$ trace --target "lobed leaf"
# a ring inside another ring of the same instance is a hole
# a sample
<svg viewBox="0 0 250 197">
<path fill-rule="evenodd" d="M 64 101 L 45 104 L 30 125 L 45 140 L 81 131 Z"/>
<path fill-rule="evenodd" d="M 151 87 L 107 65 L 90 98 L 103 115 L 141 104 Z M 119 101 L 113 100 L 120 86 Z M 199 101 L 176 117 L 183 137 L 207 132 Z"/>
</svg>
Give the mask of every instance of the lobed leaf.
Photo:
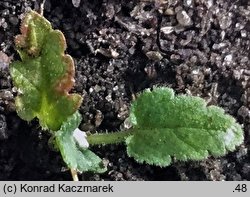
<svg viewBox="0 0 250 197">
<path fill-rule="evenodd" d="M 17 61 L 11 64 L 10 70 L 14 85 L 18 88 L 21 93 L 16 99 L 16 107 L 18 115 L 23 119 L 29 121 L 37 117 L 39 120 L 42 127 L 46 129 L 58 130 L 64 121 L 78 109 L 82 100 L 81 96 L 77 94 L 68 94 L 74 84 L 74 76 L 75 72 L 73 59 L 69 55 L 65 55 L 66 44 L 64 36 L 62 32 L 58 30 L 53 30 L 50 23 L 43 17 L 34 11 L 30 11 L 26 15 L 21 24 L 21 35 L 16 36 L 15 42 L 17 50 L 21 58 L 21 61 Z"/>
<path fill-rule="evenodd" d="M 103 164 L 101 159 L 91 151 L 90 150 L 79 147 L 77 143 L 73 137 L 73 133 L 75 129 L 77 129 L 81 121 L 81 116 L 77 111 L 76 113 L 69 117 L 62 126 L 60 130 L 55 133 L 55 136 L 56 144 L 59 148 L 64 161 L 67 165 L 69 168 L 82 172 L 90 171 L 95 172 L 102 173 L 106 171 L 106 169 Z"/>
<path fill-rule="evenodd" d="M 235 150 L 235 146 L 240 145 L 243 141 L 243 132 L 240 125 L 236 123 L 233 117 L 225 114 L 223 109 L 215 106 L 206 106 L 206 102 L 202 99 L 198 97 L 188 96 L 182 95 L 176 96 L 171 88 L 154 88 L 152 91 L 148 90 L 144 91 L 132 104 L 130 115 L 130 119 L 133 125 L 134 134 L 126 139 L 127 149 L 128 154 L 133 157 L 139 162 L 143 162 L 160 166 L 168 166 L 171 162 L 173 157 L 179 160 L 202 160 L 210 155 L 217 156 L 225 155 L 227 151 Z"/>
</svg>

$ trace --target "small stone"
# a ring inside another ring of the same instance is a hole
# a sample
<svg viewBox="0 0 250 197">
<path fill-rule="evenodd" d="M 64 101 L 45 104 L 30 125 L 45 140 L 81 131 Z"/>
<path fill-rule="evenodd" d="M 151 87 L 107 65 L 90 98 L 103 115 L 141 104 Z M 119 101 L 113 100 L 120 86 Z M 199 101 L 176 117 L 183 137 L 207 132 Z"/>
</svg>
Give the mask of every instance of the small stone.
<svg viewBox="0 0 250 197">
<path fill-rule="evenodd" d="M 230 54 L 226 56 L 225 56 L 224 60 L 226 63 L 230 63 L 232 60 L 233 56 Z"/>
<path fill-rule="evenodd" d="M 95 126 L 98 127 L 100 126 L 104 118 L 104 116 L 100 110 L 98 110 L 96 111 L 95 120 Z"/>
<path fill-rule="evenodd" d="M 119 53 L 112 49 L 98 48 L 100 49 L 95 50 L 95 53 L 99 53 L 107 57 L 112 58 L 117 58 L 119 55 Z"/>
<path fill-rule="evenodd" d="M 150 51 L 146 53 L 146 56 L 150 59 L 156 61 L 160 61 L 163 57 L 160 52 L 156 51 Z"/>
<path fill-rule="evenodd" d="M 167 10 L 163 13 L 166 15 L 167 15 L 171 16 L 175 14 L 174 10 L 171 8 L 167 8 L 169 9 L 165 9 Z"/>
<path fill-rule="evenodd" d="M 123 174 L 121 173 L 117 173 L 116 177 L 119 179 L 122 179 L 123 178 Z"/>
<path fill-rule="evenodd" d="M 5 21 L 2 25 L 3 28 L 6 29 L 7 29 L 8 25 Z"/>
<path fill-rule="evenodd" d="M 1 16 L 8 16 L 10 13 L 8 9 L 4 9 L 1 14 L 3 15 Z"/>
<path fill-rule="evenodd" d="M 189 7 L 193 4 L 193 0 L 184 0 L 184 5 L 188 7 Z"/>
<path fill-rule="evenodd" d="M 250 117 L 250 111 L 247 107 L 243 106 L 238 110 L 238 113 L 237 111 L 238 116 L 240 116 L 245 119 L 246 117 Z"/>
<path fill-rule="evenodd" d="M 112 166 L 112 163 L 106 158 L 105 157 L 102 161 L 102 162 L 105 167 L 110 166 Z"/>
<path fill-rule="evenodd" d="M 179 24 L 183 26 L 187 26 L 191 25 L 192 22 L 190 17 L 189 16 L 186 12 L 187 11 L 181 10 L 183 11 L 179 11 L 176 16 L 176 18 Z"/>
<path fill-rule="evenodd" d="M 246 26 L 240 23 L 236 23 L 235 27 L 237 28 L 235 29 L 241 30 Z"/>
<path fill-rule="evenodd" d="M 112 65 L 108 65 L 107 70 L 107 72 L 113 72 L 114 71 L 114 67 Z"/>
<path fill-rule="evenodd" d="M 226 33 L 225 31 L 221 31 L 221 35 L 220 33 L 221 37 L 221 40 L 224 40 Z"/>
<path fill-rule="evenodd" d="M 191 57 L 190 60 L 191 63 L 196 63 L 198 60 L 197 55 L 196 57 L 195 55 Z"/>
<path fill-rule="evenodd" d="M 132 55 L 133 55 L 135 51 L 135 47 L 133 46 L 129 49 L 129 53 Z"/>
<path fill-rule="evenodd" d="M 101 87 L 99 85 L 95 85 L 94 88 L 95 92 L 99 93 L 97 92 L 101 91 Z"/>
<path fill-rule="evenodd" d="M 119 119 L 124 121 L 128 115 L 128 109 L 126 105 L 122 103 L 120 103 L 118 107 L 117 107 L 119 111 L 117 117 Z"/>
<path fill-rule="evenodd" d="M 92 93 L 94 90 L 92 87 L 89 89 L 89 93 Z"/>
<path fill-rule="evenodd" d="M 162 27 L 161 30 L 161 32 L 165 34 L 169 34 L 173 32 L 174 31 L 174 27 L 172 26 L 165 26 L 167 27 Z"/>
<path fill-rule="evenodd" d="M 112 102 L 112 96 L 113 95 L 109 94 L 104 98 L 109 102 Z"/>
<path fill-rule="evenodd" d="M 198 75 L 199 74 L 199 70 L 197 69 L 194 70 L 193 69 L 191 73 L 194 75 Z"/>
<path fill-rule="evenodd" d="M 177 13 L 183 10 L 183 7 L 182 6 L 179 6 L 175 7 L 174 11 L 175 9 L 175 13 Z"/>
<path fill-rule="evenodd" d="M 223 30 L 224 30 L 230 27 L 230 26 L 232 22 L 231 17 L 229 16 L 223 16 L 219 21 L 220 28 Z"/>
<path fill-rule="evenodd" d="M 0 26 L 4 25 L 2 24 L 5 23 L 5 18 L 0 18 Z"/>
<path fill-rule="evenodd" d="M 108 19 L 112 19 L 114 17 L 115 13 L 115 8 L 113 4 L 109 3 L 108 3 L 106 7 L 106 13 L 105 14 Z"/>
<path fill-rule="evenodd" d="M 236 156 L 238 160 L 246 156 L 248 152 L 248 150 L 246 147 L 245 148 L 243 144 L 239 149 L 239 150 L 236 154 Z"/>
<path fill-rule="evenodd" d="M 130 119 L 131 118 L 126 118 L 123 124 L 124 124 L 124 128 L 127 129 L 133 128 L 132 127 L 133 125 Z"/>
<path fill-rule="evenodd" d="M 213 44 L 212 48 L 215 50 L 221 49 L 227 46 L 227 44 L 225 43 L 221 43 L 217 44 Z"/>
<path fill-rule="evenodd" d="M 190 33 L 191 34 L 187 34 L 186 39 L 181 39 L 180 42 L 181 45 L 184 46 L 188 45 L 192 40 L 193 39 L 193 35 Z"/>
<path fill-rule="evenodd" d="M 170 57 L 171 60 L 173 61 L 177 61 L 181 59 L 180 55 L 176 54 L 172 54 Z"/>
<path fill-rule="evenodd" d="M 8 67 L 10 62 L 10 59 L 6 54 L 1 51 L 0 52 L 0 69 L 4 69 Z"/>
<path fill-rule="evenodd" d="M 215 170 L 212 170 L 209 172 L 211 180 L 216 181 L 220 181 L 225 180 L 225 176 L 222 174 L 221 173 L 218 169 L 213 169 Z"/>
<path fill-rule="evenodd" d="M 78 8 L 80 5 L 81 0 L 72 0 L 72 3 L 74 7 Z"/>
<path fill-rule="evenodd" d="M 247 31 L 245 30 L 241 30 L 241 37 L 245 37 L 243 38 L 247 37 Z"/>
<path fill-rule="evenodd" d="M 111 56 L 114 58 L 117 58 L 119 55 L 119 53 L 112 49 L 109 51 L 111 52 Z"/>
<path fill-rule="evenodd" d="M 12 91 L 6 90 L 0 90 L 0 100 L 12 100 L 14 96 L 13 95 L 11 92 Z"/>
<path fill-rule="evenodd" d="M 213 5 L 213 0 L 206 0 L 205 2 L 205 6 L 206 5 L 208 9 L 212 7 Z"/>
<path fill-rule="evenodd" d="M 234 79 L 239 80 L 241 78 L 242 72 L 238 70 L 233 70 L 233 75 Z"/>
<path fill-rule="evenodd" d="M 117 86 L 113 87 L 113 91 L 117 91 L 119 88 L 120 87 Z"/>
<path fill-rule="evenodd" d="M 250 59 L 246 56 L 245 56 L 241 58 L 240 62 L 243 63 L 247 63 L 249 60 Z"/>
<path fill-rule="evenodd" d="M 177 26 L 176 25 L 174 29 L 177 34 L 178 34 L 184 31 L 185 30 L 184 26 L 183 26 L 179 24 Z"/>
</svg>

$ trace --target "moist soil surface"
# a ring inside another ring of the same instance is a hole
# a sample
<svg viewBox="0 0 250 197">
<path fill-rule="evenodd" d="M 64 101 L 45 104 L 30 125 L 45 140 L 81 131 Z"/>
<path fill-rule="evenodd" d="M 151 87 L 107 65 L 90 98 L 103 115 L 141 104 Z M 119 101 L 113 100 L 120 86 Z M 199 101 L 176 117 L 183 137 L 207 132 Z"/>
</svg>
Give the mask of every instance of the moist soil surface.
<svg viewBox="0 0 250 197">
<path fill-rule="evenodd" d="M 134 159 L 127 156 L 125 145 L 113 145 L 92 148 L 104 161 L 108 168 L 107 172 L 103 174 L 85 173 L 79 176 L 80 180 L 217 180 L 250 180 L 250 82 L 250 0 L 170 0 L 166 1 L 160 0 L 128 1 L 110 0 L 77 0 L 45 0 L 44 15 L 52 24 L 55 29 L 60 29 L 65 35 L 67 42 L 67 53 L 73 57 L 76 65 L 75 85 L 73 91 L 80 94 L 85 98 L 79 110 L 83 117 L 80 129 L 91 132 L 115 132 L 124 127 L 124 122 L 128 116 L 130 103 L 135 95 L 146 88 L 151 88 L 155 86 L 165 86 L 173 88 L 177 93 L 183 93 L 202 97 L 211 105 L 216 105 L 221 107 L 230 114 L 243 126 L 245 134 L 244 143 L 233 152 L 218 158 L 210 157 L 202 161 L 174 162 L 171 166 L 162 168 L 145 164 L 138 164 Z M 0 180 L 72 180 L 70 173 L 61 158 L 60 154 L 48 145 L 49 134 L 43 131 L 36 120 L 29 122 L 21 120 L 15 112 L 14 98 L 18 92 L 12 83 L 9 72 L 9 62 L 19 59 L 13 41 L 15 35 L 20 33 L 19 28 L 21 20 L 27 11 L 40 9 L 41 1 L 29 0 L 0 0 Z"/>
</svg>

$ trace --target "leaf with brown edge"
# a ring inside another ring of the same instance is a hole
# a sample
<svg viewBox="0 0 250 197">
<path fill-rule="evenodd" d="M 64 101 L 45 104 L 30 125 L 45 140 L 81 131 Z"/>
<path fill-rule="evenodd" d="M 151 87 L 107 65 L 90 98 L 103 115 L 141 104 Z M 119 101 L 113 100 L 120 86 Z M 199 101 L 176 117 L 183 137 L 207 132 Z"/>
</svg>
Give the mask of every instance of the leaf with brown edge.
<svg viewBox="0 0 250 197">
<path fill-rule="evenodd" d="M 36 12 L 30 10 L 26 15 L 21 24 L 21 34 L 16 36 L 15 41 L 16 47 L 22 61 L 17 61 L 11 64 L 10 70 L 14 85 L 18 88 L 20 93 L 16 98 L 16 107 L 18 115 L 23 119 L 29 121 L 37 117 L 39 120 L 41 126 L 45 129 L 58 130 L 64 121 L 66 121 L 68 117 L 76 112 L 82 101 L 82 97 L 77 94 L 70 94 L 69 92 L 72 88 L 74 84 L 74 79 L 75 71 L 73 59 L 68 55 L 63 53 L 66 49 L 66 43 L 65 38 L 62 32 L 58 30 L 53 30 L 50 22 Z"/>
</svg>

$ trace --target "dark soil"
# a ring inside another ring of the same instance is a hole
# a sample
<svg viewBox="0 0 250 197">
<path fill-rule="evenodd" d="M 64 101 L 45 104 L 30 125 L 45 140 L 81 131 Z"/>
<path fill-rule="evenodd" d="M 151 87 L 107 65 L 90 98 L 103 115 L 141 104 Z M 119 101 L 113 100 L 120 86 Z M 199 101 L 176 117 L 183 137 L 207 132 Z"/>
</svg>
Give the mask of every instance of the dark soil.
<svg viewBox="0 0 250 197">
<path fill-rule="evenodd" d="M 71 0 L 46 0 L 44 14 L 54 27 L 64 32 L 68 45 L 67 52 L 74 58 L 76 65 L 76 83 L 73 91 L 83 95 L 84 101 L 80 109 L 83 116 L 82 130 L 95 132 L 110 131 L 116 131 L 120 129 L 128 115 L 128 109 L 133 95 L 146 88 L 162 85 L 174 88 L 177 93 L 185 93 L 199 96 L 207 100 L 209 104 L 213 104 L 223 107 L 225 111 L 234 116 L 239 123 L 243 125 L 245 133 L 245 141 L 237 150 L 223 157 L 217 158 L 211 157 L 201 162 L 176 162 L 165 168 L 139 164 L 126 155 L 125 146 L 117 145 L 93 148 L 95 152 L 108 163 L 108 171 L 103 174 L 84 173 L 80 176 L 80 180 L 250 180 L 250 63 L 250 0 L 170 0 L 166 1 L 160 0 L 128 1 L 110 0 L 82 0 L 79 7 L 74 7 Z M 16 114 L 13 97 L 17 94 L 12 84 L 9 73 L 9 62 L 18 57 L 14 49 L 13 38 L 19 31 L 20 22 L 25 12 L 31 9 L 39 10 L 40 1 L 30 0 L 0 0 L 0 7 L 0 180 L 71 180 L 70 174 L 63 162 L 60 155 L 48 146 L 49 135 L 41 130 L 36 120 L 29 123 L 20 119 Z"/>
</svg>

